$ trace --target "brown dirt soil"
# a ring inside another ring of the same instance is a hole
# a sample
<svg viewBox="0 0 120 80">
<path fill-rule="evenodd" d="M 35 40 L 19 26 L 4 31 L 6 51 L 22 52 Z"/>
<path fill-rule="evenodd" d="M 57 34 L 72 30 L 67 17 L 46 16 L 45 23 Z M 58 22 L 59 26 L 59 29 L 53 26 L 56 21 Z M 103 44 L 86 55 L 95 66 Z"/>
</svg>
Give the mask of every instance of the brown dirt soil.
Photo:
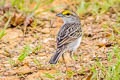
<svg viewBox="0 0 120 80">
<path fill-rule="evenodd" d="M 75 65 L 69 60 L 71 60 L 68 54 L 69 53 L 65 53 L 65 59 L 68 67 L 66 72 L 66 70 L 65 66 L 62 60 L 60 59 L 58 64 L 54 65 L 47 64 L 49 60 L 56 48 L 56 36 L 58 31 L 63 23 L 62 20 L 56 17 L 56 13 L 48 12 L 38 16 L 37 21 L 37 22 L 41 24 L 35 27 L 37 28 L 27 27 L 26 35 L 23 40 L 23 33 L 21 28 L 16 28 L 18 27 L 12 28 L 7 28 L 6 30 L 6 34 L 0 41 L 0 80 L 51 80 L 47 74 L 48 73 L 56 76 L 54 78 L 53 80 L 63 80 L 61 79 L 68 80 L 89 80 L 89 78 L 92 74 L 91 69 L 90 71 L 91 65 L 95 63 L 96 59 L 97 56 L 103 64 L 107 64 L 109 65 L 107 62 L 107 57 L 108 53 L 112 51 L 113 47 L 112 45 L 117 43 L 109 39 L 112 37 L 113 28 L 110 25 L 116 24 L 116 19 L 117 15 L 115 14 L 109 13 L 109 12 L 101 16 L 102 15 L 96 16 L 88 16 L 81 18 L 81 22 L 84 35 L 83 36 L 82 41 L 80 46 L 75 53 L 77 57 L 75 61 L 74 60 Z M 41 45 L 42 47 L 40 50 L 30 54 L 22 61 L 24 62 L 19 62 L 18 58 L 25 45 L 26 45 L 29 44 L 32 49 L 36 47 L 37 46 Z M 11 65 L 9 61 L 10 61 L 10 59 L 15 61 L 15 64 Z M 40 63 L 40 65 L 35 63 L 35 59 L 37 59 Z M 69 73 L 70 72 L 74 72 L 74 73 L 70 78 Z M 106 24 L 108 25 L 107 29 L 102 26 Z M 45 21 L 44 19 L 51 19 Z M 3 28 L 2 26 L 0 30 Z M 52 26 L 51 24 L 52 21 Z M 20 26 L 23 27 L 25 26 Z"/>
</svg>

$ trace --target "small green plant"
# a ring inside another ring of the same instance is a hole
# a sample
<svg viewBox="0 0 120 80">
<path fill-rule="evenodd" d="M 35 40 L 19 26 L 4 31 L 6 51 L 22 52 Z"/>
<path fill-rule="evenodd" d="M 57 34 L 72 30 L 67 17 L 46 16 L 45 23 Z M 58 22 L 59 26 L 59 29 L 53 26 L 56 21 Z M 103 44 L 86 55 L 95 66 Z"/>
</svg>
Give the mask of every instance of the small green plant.
<svg viewBox="0 0 120 80">
<path fill-rule="evenodd" d="M 91 68 L 91 70 L 93 73 L 92 78 L 91 76 L 91 80 L 95 80 L 93 79 L 97 80 L 97 77 L 98 73 L 96 69 L 95 70 L 95 66 L 94 64 Z"/>
<path fill-rule="evenodd" d="M 73 58 L 75 60 L 79 59 L 78 58 L 78 56 L 74 55 Z"/>
<path fill-rule="evenodd" d="M 40 66 L 41 66 L 43 65 L 39 62 L 41 61 L 38 61 L 35 57 L 34 59 L 34 63 Z"/>
<path fill-rule="evenodd" d="M 55 79 L 55 76 L 49 73 L 44 73 L 44 76 L 51 79 Z"/>
<path fill-rule="evenodd" d="M 35 47 L 32 51 L 34 54 L 37 50 L 38 52 L 42 47 L 42 45 L 39 45 Z"/>
<path fill-rule="evenodd" d="M 2 31 L 1 29 L 0 36 L 0 40 L 5 34 L 5 29 L 3 29 Z"/>
<path fill-rule="evenodd" d="M 70 79 L 74 74 L 76 72 L 72 71 L 67 71 L 67 74 Z"/>
<path fill-rule="evenodd" d="M 91 76 L 91 80 L 95 80 L 93 79 L 98 80 L 102 80 L 100 79 L 109 80 L 119 80 L 120 78 L 120 69 L 119 71 L 120 67 L 120 53 L 119 55 L 120 50 L 119 46 L 115 46 L 113 50 L 113 52 L 109 53 L 108 57 L 108 61 L 109 65 L 102 64 L 102 63 L 98 58 L 95 65 L 94 64 L 92 68 L 91 69 L 91 70 L 93 73 L 92 78 Z M 113 56 L 117 57 L 116 58 L 116 61 L 113 63 L 112 64 Z"/>
<path fill-rule="evenodd" d="M 92 13 L 94 15 L 103 14 L 107 12 L 108 12 L 111 7 L 113 8 L 115 8 L 113 7 L 117 5 L 115 4 L 120 2 L 119 0 L 100 0 L 102 1 L 94 0 L 87 0 L 89 1 L 84 0 L 78 1 L 80 0 L 76 0 L 76 3 L 79 3 L 81 5 L 77 5 L 77 12 L 82 15 L 88 12 L 88 13 Z"/>
<path fill-rule="evenodd" d="M 120 53 L 120 48 L 116 45 L 114 48 L 112 53 L 114 54 L 112 55 L 115 55 L 117 60 L 116 61 L 113 65 L 109 66 L 107 70 L 107 74 L 105 80 L 119 80 L 120 78 L 120 69 L 119 71 L 120 67 L 120 56 L 119 51 Z M 111 62 L 113 60 L 108 61 Z"/>
<path fill-rule="evenodd" d="M 85 10 L 86 6 L 86 2 L 83 0 L 82 0 L 80 4 L 80 7 L 78 7 L 77 12 L 81 14 L 85 13 L 86 9 Z"/>
<path fill-rule="evenodd" d="M 117 26 L 113 25 L 112 26 L 115 32 L 118 32 L 116 33 L 120 34 L 120 32 L 117 28 Z"/>
<path fill-rule="evenodd" d="M 0 6 L 4 6 L 6 2 L 6 0 L 1 0 L 0 2 Z"/>
<path fill-rule="evenodd" d="M 37 46 L 33 49 L 32 49 L 30 45 L 25 45 L 25 46 L 22 51 L 19 57 L 18 56 L 18 60 L 21 62 L 31 53 L 33 53 L 41 49 L 43 47 L 41 45 Z M 39 65 L 42 65 L 36 60 L 38 59 L 34 59 L 34 62 Z"/>
<path fill-rule="evenodd" d="M 12 66 L 15 65 L 15 61 L 9 58 L 8 60 L 10 65 Z"/>
<path fill-rule="evenodd" d="M 26 45 L 22 51 L 19 57 L 18 58 L 18 59 L 21 63 L 28 55 L 28 54 L 32 53 L 32 49 L 31 49 L 30 45 Z"/>
<path fill-rule="evenodd" d="M 13 6 L 17 8 L 17 9 L 23 11 L 25 13 L 32 13 L 36 11 L 39 7 L 42 7 L 50 4 L 55 0 L 29 0 L 31 1 L 23 0 L 11 0 L 12 7 Z M 36 3 L 37 4 L 33 7 L 35 8 L 30 9 L 30 7 L 32 3 Z M 26 1 L 27 1 L 27 2 L 26 3 Z"/>
</svg>

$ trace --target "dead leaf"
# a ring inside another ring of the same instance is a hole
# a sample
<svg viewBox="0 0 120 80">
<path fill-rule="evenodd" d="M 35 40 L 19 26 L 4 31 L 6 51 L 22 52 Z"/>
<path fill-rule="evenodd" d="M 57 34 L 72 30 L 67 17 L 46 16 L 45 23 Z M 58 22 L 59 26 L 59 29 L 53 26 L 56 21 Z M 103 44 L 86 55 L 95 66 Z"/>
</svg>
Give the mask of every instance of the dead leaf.
<svg viewBox="0 0 120 80">
<path fill-rule="evenodd" d="M 92 72 L 91 75 L 90 73 L 86 79 L 87 80 L 91 80 L 91 78 L 93 74 Z"/>
<path fill-rule="evenodd" d="M 24 22 L 24 26 L 26 27 L 32 23 L 33 21 L 33 17 L 34 13 L 33 13 L 28 16 L 26 18 Z"/>
</svg>

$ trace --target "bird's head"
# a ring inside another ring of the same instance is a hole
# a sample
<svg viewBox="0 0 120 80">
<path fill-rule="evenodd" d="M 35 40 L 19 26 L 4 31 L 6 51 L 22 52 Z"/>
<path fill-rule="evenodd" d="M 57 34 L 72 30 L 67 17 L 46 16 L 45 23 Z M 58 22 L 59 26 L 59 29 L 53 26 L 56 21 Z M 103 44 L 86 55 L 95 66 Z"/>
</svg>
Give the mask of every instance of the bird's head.
<svg viewBox="0 0 120 80">
<path fill-rule="evenodd" d="M 69 23 L 74 22 L 77 20 L 77 22 L 79 18 L 76 13 L 70 10 L 66 10 L 62 11 L 62 12 L 57 14 L 56 16 L 61 17 L 63 19 L 64 23 L 68 23 L 71 22 Z"/>
</svg>

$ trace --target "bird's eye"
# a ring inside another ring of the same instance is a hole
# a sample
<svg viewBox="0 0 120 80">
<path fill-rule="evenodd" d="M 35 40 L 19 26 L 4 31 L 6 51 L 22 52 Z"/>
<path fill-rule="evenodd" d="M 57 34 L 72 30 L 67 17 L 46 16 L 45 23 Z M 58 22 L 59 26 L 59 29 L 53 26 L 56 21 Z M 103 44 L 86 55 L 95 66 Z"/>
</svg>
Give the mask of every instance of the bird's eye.
<svg viewBox="0 0 120 80">
<path fill-rule="evenodd" d="M 70 15 L 70 13 L 65 14 L 68 15 Z"/>
</svg>

